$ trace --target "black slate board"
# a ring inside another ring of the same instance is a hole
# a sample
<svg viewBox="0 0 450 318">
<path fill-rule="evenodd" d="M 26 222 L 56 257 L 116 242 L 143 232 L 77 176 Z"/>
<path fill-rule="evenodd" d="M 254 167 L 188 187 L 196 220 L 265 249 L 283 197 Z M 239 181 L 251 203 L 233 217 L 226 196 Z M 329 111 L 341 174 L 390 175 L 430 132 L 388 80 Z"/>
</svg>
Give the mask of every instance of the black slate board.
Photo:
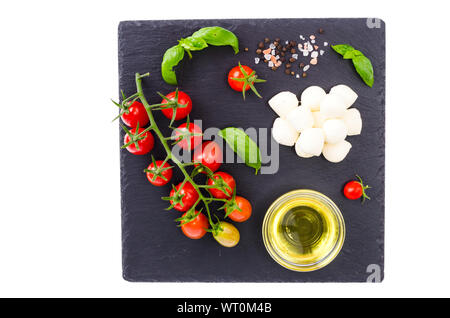
<svg viewBox="0 0 450 318">
<path fill-rule="evenodd" d="M 185 64 L 181 89 L 191 95 L 194 105 L 191 118 L 203 118 L 203 125 L 223 128 L 228 126 L 270 128 L 276 116 L 267 104 L 269 98 L 283 89 L 299 93 L 309 85 L 318 85 L 328 90 L 336 84 L 347 84 L 360 95 L 354 106 L 360 110 L 363 120 L 363 135 L 348 138 L 353 146 L 346 160 L 339 164 L 328 163 L 323 157 L 303 159 L 296 156 L 293 148 L 280 146 L 280 168 L 276 175 L 254 175 L 253 170 L 241 164 L 224 164 L 221 170 L 229 172 L 236 177 L 240 194 L 252 201 L 254 209 L 252 218 L 245 223 L 237 225 L 241 233 L 241 240 L 238 246 L 230 249 L 219 246 L 210 235 L 199 241 L 187 239 L 173 221 L 180 214 L 174 210 L 164 211 L 168 204 L 159 198 L 168 194 L 169 187 L 155 188 L 146 179 L 142 171 L 150 162 L 149 156 L 135 156 L 121 149 L 121 186 L 123 261 L 123 277 L 129 281 L 284 282 L 364 282 L 369 275 L 367 266 L 374 264 L 380 266 L 382 277 L 384 272 L 384 194 L 385 84 L 385 26 L 382 20 L 380 28 L 369 28 L 365 19 L 274 19 L 268 20 L 185 20 L 163 21 L 126 21 L 119 24 L 119 67 L 120 87 L 127 95 L 135 92 L 134 73 L 150 72 L 151 76 L 144 81 L 144 90 L 150 102 L 155 103 L 160 101 L 155 91 L 168 92 L 174 89 L 163 82 L 160 72 L 161 59 L 165 50 L 176 43 L 177 39 L 188 36 L 200 27 L 217 25 L 232 30 L 239 38 L 241 53 L 234 55 L 230 47 L 211 47 L 194 54 L 194 58 Z M 308 273 L 288 271 L 273 261 L 264 248 L 261 233 L 262 220 L 269 205 L 284 192 L 299 188 L 315 189 L 327 195 L 340 207 L 345 220 L 347 232 L 343 249 L 334 261 L 323 269 Z M 350 62 L 344 60 L 328 47 L 318 66 L 309 71 L 307 79 L 298 79 L 285 75 L 282 69 L 274 73 L 263 64 L 254 65 L 256 44 L 265 37 L 298 40 L 299 35 L 317 34 L 319 27 L 326 31 L 317 41 L 327 41 L 331 44 L 348 43 L 364 52 L 372 61 L 375 71 L 375 83 L 373 88 L 368 87 L 359 79 Z M 258 85 L 262 100 L 250 94 L 244 103 L 240 94 L 231 90 L 226 83 L 226 73 L 238 62 L 252 66 L 267 83 Z M 362 205 L 359 201 L 347 201 L 342 194 L 342 187 L 346 181 L 353 178 L 357 172 L 373 187 L 370 191 L 371 200 Z M 157 143 L 152 153 L 158 158 L 163 156 L 163 148 Z M 156 118 L 168 136 L 165 117 L 157 114 Z M 174 183 L 182 178 L 176 173 Z M 243 47 L 248 47 L 250 52 L 244 52 Z"/>
</svg>

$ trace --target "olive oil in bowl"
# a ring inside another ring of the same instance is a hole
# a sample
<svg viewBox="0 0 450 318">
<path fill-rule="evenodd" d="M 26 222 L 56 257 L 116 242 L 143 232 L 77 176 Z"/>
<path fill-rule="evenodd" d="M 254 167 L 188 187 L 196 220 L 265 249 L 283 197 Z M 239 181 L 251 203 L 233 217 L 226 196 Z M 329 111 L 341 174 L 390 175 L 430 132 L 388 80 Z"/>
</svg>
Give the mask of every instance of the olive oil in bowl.
<svg viewBox="0 0 450 318">
<path fill-rule="evenodd" d="M 341 214 L 338 208 L 329 198 L 318 192 L 310 190 L 295 190 L 282 196 L 274 202 L 267 212 L 263 224 L 263 239 L 269 254 L 281 265 L 289 269 L 297 271 L 310 271 L 318 269 L 330 263 L 340 251 L 344 240 L 345 232 L 345 225 Z"/>
</svg>

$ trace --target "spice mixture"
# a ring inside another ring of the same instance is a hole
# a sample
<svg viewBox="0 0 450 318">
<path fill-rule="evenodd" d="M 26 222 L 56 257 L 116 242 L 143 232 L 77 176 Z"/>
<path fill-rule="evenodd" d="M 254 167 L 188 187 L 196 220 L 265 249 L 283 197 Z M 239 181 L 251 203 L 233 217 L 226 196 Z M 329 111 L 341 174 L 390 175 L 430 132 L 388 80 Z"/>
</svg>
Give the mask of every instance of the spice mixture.
<svg viewBox="0 0 450 318">
<path fill-rule="evenodd" d="M 292 40 L 281 41 L 281 38 L 277 38 L 273 41 L 266 37 L 263 41 L 259 42 L 256 51 L 255 64 L 262 62 L 266 63 L 268 67 L 275 71 L 284 65 L 284 73 L 299 78 L 305 78 L 310 67 L 318 64 L 320 57 L 324 55 L 325 52 L 323 48 L 328 46 L 328 42 L 323 42 L 322 47 L 318 42 L 317 36 L 313 34 L 308 37 L 299 34 L 299 42 Z M 324 31 L 321 27 L 317 32 L 323 35 Z M 300 59 L 305 60 L 305 62 L 300 62 Z"/>
</svg>

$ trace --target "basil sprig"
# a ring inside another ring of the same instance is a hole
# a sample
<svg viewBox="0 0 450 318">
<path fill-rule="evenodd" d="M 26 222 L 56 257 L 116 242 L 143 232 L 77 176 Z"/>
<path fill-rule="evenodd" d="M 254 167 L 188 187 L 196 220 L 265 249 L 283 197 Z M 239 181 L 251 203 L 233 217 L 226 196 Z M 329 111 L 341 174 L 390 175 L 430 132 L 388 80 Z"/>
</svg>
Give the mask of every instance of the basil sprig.
<svg viewBox="0 0 450 318">
<path fill-rule="evenodd" d="M 356 70 L 362 79 L 369 87 L 373 87 L 374 80 L 373 67 L 371 61 L 360 51 L 355 49 L 351 46 L 346 44 L 342 44 L 338 45 L 335 45 L 331 47 L 338 53 L 342 55 L 344 59 L 351 59 Z"/>
<path fill-rule="evenodd" d="M 250 167 L 255 169 L 255 174 L 257 174 L 261 167 L 261 153 L 259 148 L 255 142 L 241 129 L 233 127 L 229 127 L 219 131 L 219 136 L 223 138 L 227 143 L 240 158 L 244 160 L 245 164 Z"/>
<path fill-rule="evenodd" d="M 216 26 L 212 27 L 208 27 L 202 28 L 195 32 L 189 37 L 180 39 L 178 45 L 171 47 L 165 52 L 161 66 L 161 70 L 162 76 L 165 82 L 172 85 L 177 85 L 177 80 L 174 68 L 184 57 L 185 51 L 191 59 L 192 57 L 191 51 L 199 51 L 209 46 L 207 45 L 220 46 L 224 46 L 228 45 L 232 47 L 236 55 L 239 51 L 239 46 L 237 37 L 230 31 L 221 27 Z"/>
</svg>

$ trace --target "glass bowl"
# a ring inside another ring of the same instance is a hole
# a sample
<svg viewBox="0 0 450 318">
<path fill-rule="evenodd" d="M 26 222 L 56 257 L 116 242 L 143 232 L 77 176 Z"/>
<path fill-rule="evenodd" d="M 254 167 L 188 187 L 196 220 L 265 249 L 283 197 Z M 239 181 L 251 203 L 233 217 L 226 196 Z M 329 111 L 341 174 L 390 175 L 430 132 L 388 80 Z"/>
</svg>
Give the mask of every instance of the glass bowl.
<svg viewBox="0 0 450 318">
<path fill-rule="evenodd" d="M 293 271 L 305 272 L 317 270 L 329 264 L 338 254 L 342 248 L 345 236 L 345 224 L 340 210 L 331 199 L 319 192 L 306 189 L 301 189 L 286 193 L 273 202 L 267 211 L 263 222 L 262 233 L 265 246 L 271 257 L 282 266 Z"/>
</svg>

